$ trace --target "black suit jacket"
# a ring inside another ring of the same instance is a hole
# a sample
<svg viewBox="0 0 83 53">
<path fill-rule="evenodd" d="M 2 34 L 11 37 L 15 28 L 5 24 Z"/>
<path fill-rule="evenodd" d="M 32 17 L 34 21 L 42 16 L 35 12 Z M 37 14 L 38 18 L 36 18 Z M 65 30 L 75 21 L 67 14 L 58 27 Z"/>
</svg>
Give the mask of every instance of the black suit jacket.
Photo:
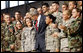
<svg viewBox="0 0 83 53">
<path fill-rule="evenodd" d="M 38 30 L 36 34 L 36 48 L 38 48 L 38 43 L 42 49 L 45 49 L 45 30 L 47 26 L 45 21 L 46 17 L 47 16 L 41 15 L 40 21 L 39 24 Z"/>
</svg>

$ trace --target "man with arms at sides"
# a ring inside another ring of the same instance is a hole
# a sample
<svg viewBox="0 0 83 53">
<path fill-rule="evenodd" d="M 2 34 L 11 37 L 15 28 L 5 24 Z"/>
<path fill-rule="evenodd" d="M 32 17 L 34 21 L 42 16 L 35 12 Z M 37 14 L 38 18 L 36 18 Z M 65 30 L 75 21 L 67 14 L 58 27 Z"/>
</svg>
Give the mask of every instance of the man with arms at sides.
<svg viewBox="0 0 83 53">
<path fill-rule="evenodd" d="M 36 10 L 33 10 L 33 11 L 32 15 L 38 18 L 35 20 L 37 20 L 35 25 L 37 33 L 36 31 L 36 43 L 35 47 L 38 52 L 46 52 L 45 47 L 45 31 L 47 24 L 46 26 L 45 20 L 45 16 L 43 14 L 39 14 L 41 15 L 40 20 L 37 19 L 39 18 L 38 15 L 39 17 L 37 10 L 40 11 L 38 9 Z M 39 25 L 38 22 L 38 20 L 39 21 Z M 37 16 L 35 16 L 36 14 Z M 35 12 L 35 13 L 34 14 L 34 12 Z"/>
</svg>

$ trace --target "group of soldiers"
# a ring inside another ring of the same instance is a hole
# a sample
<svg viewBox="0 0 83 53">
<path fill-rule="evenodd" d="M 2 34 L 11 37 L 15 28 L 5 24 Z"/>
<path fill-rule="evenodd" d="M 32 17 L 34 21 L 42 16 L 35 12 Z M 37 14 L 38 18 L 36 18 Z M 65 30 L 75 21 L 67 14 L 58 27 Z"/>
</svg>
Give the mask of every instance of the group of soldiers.
<svg viewBox="0 0 83 53">
<path fill-rule="evenodd" d="M 69 1 L 68 6 L 66 3 L 62 4 L 62 10 L 60 13 L 59 8 L 59 2 L 53 2 L 51 6 L 48 5 L 48 3 L 45 3 L 42 5 L 43 6 L 36 9 L 35 7 L 30 8 L 30 11 L 26 13 L 25 17 L 24 18 L 22 17 L 20 12 L 18 11 L 15 12 L 15 17 L 12 17 L 11 19 L 10 14 L 6 13 L 8 14 L 4 13 L 2 16 L 1 14 L 1 52 L 7 51 L 14 52 L 31 52 L 36 51 L 34 47 L 35 47 L 35 36 L 36 30 L 39 30 L 35 27 L 37 27 L 36 24 L 38 18 L 39 17 L 32 15 L 36 13 L 37 15 L 42 14 L 46 16 L 45 23 L 46 21 L 47 26 L 45 32 L 45 38 L 46 50 L 50 52 L 77 52 L 82 51 L 82 34 L 81 29 L 82 15 L 81 10 L 82 12 L 82 1 Z M 36 12 L 37 10 L 37 14 Z"/>
</svg>

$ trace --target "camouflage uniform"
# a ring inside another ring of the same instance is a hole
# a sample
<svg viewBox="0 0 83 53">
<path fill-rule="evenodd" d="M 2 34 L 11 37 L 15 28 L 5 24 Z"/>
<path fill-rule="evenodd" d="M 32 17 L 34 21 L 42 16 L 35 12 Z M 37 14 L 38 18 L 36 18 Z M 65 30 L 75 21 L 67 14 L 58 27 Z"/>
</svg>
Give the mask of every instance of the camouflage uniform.
<svg viewBox="0 0 83 53">
<path fill-rule="evenodd" d="M 21 43 L 22 51 L 27 52 L 35 50 L 35 28 L 33 27 L 31 28 L 25 27 L 22 32 L 21 39 Z"/>
<path fill-rule="evenodd" d="M 16 38 L 15 43 L 15 51 L 20 51 L 21 49 L 21 37 L 22 29 L 18 29 L 15 33 Z"/>
<path fill-rule="evenodd" d="M 14 51 L 12 50 L 11 50 L 10 45 L 14 44 L 15 42 L 14 29 L 13 25 L 12 24 L 8 25 L 5 23 L 3 23 L 4 29 L 4 43 L 5 41 L 4 47 L 6 51 Z M 10 29 L 14 30 L 12 31 L 14 32 L 10 32 L 9 28 Z"/>
<path fill-rule="evenodd" d="M 58 12 L 54 12 L 52 15 L 55 17 L 56 17 L 55 23 L 57 23 L 58 24 L 62 22 L 62 13 L 60 12 L 56 13 Z"/>
<path fill-rule="evenodd" d="M 4 27 L 2 22 L 1 25 L 1 51 L 2 53 L 4 49 L 4 45 L 3 47 L 4 43 Z"/>
<path fill-rule="evenodd" d="M 61 49 L 61 52 L 64 52 L 67 51 L 67 52 L 77 52 L 77 51 L 81 51 L 82 50 L 82 38 L 79 33 L 80 33 L 78 29 L 79 29 L 79 26 L 80 26 L 80 21 L 81 21 L 81 18 L 77 18 L 75 19 L 75 18 L 71 18 L 68 22 L 64 22 L 64 21 L 63 22 L 64 24 L 63 25 L 66 26 L 66 29 L 62 32 L 67 33 L 67 38 L 68 38 L 66 42 L 68 44 L 64 45 L 65 43 L 62 41 L 61 45 L 62 44 L 61 48 L 63 47 L 64 48 L 64 46 L 69 45 L 66 48 L 69 48 L 65 50 L 65 49 L 62 50 L 62 49 Z M 67 23 L 68 23 L 68 24 Z M 63 37 L 64 37 L 64 36 Z M 63 46 L 64 45 L 64 46 Z"/>
<path fill-rule="evenodd" d="M 68 32 L 67 30 L 69 37 L 68 35 L 69 43 L 69 47 L 71 52 L 75 52 L 82 51 L 82 36 L 80 34 L 79 29 L 81 21 L 81 18 L 76 18 L 75 20 L 75 17 L 71 24 L 69 28 L 68 27 Z"/>
<path fill-rule="evenodd" d="M 47 50 L 51 52 L 56 52 L 56 48 L 59 49 L 59 39 L 55 37 L 54 37 L 51 35 L 55 32 L 59 32 L 58 31 L 57 27 L 56 29 L 51 26 L 47 26 L 45 34 L 45 37 L 46 49 Z"/>
<path fill-rule="evenodd" d="M 60 29 L 61 31 L 58 35 L 60 39 L 60 52 L 70 52 L 70 49 L 68 47 L 68 37 L 65 31 L 66 30 L 68 29 L 62 30 L 64 29 Z M 59 23 L 60 26 L 60 24 L 66 27 L 70 27 L 71 22 L 70 19 L 66 21 L 62 19 L 62 23 Z"/>
</svg>

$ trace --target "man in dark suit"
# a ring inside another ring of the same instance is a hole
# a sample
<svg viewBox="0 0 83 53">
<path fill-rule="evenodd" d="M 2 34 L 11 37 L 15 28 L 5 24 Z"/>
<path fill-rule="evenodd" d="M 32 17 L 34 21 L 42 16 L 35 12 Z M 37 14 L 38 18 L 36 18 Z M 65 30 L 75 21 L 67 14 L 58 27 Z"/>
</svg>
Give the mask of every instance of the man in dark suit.
<svg viewBox="0 0 83 53">
<path fill-rule="evenodd" d="M 36 47 L 39 51 L 44 52 L 45 52 L 45 30 L 46 28 L 45 17 L 46 16 L 42 15 L 41 16 L 38 29 L 36 35 Z"/>
<path fill-rule="evenodd" d="M 37 51 L 38 52 L 46 52 L 45 47 L 45 30 L 46 28 L 45 17 L 42 13 L 41 11 L 43 10 L 40 8 L 36 9 L 32 8 L 34 9 L 31 9 L 30 13 L 32 14 L 32 17 L 34 17 L 34 21 L 36 21 L 36 23 L 34 24 L 36 28 L 36 32 L 35 37 L 36 41 L 35 48 Z"/>
<path fill-rule="evenodd" d="M 41 13 L 43 12 L 40 13 L 39 11 L 42 11 L 41 8 L 39 8 L 37 9 L 38 13 L 38 14 L 37 18 L 38 16 L 36 23 L 35 27 L 36 25 L 36 42 L 35 47 L 38 53 L 39 52 L 46 52 L 45 47 L 45 31 L 47 24 L 46 26 L 45 19 L 46 17 Z"/>
</svg>

